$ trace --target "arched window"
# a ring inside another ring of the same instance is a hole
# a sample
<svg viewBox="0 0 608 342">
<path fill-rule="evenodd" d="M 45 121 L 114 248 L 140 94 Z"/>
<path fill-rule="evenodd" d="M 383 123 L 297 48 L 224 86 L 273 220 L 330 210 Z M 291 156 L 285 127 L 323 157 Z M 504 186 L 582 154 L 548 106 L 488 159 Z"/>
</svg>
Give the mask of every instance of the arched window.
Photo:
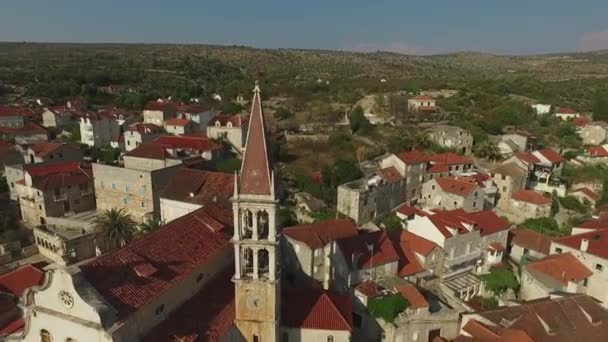
<svg viewBox="0 0 608 342">
<path fill-rule="evenodd" d="M 245 248 L 243 252 L 243 260 L 242 265 L 244 268 L 244 275 L 252 275 L 253 273 L 253 253 L 252 249 L 249 248 Z"/>
<path fill-rule="evenodd" d="M 268 278 L 269 276 L 269 254 L 267 250 L 263 249 L 262 249 L 258 251 L 259 276 L 261 278 Z"/>
<path fill-rule="evenodd" d="M 258 226 L 258 235 L 259 239 L 268 239 L 269 231 L 269 217 L 268 213 L 264 210 L 265 211 L 262 211 L 257 214 Z"/>
<path fill-rule="evenodd" d="M 40 341 L 43 342 L 52 342 L 52 338 L 50 334 L 47 330 L 43 329 L 40 332 Z"/>
<path fill-rule="evenodd" d="M 244 210 L 242 213 L 243 220 L 242 233 L 241 231 L 242 238 L 247 239 L 251 238 L 253 231 L 253 215 L 251 211 L 249 210 Z"/>
</svg>

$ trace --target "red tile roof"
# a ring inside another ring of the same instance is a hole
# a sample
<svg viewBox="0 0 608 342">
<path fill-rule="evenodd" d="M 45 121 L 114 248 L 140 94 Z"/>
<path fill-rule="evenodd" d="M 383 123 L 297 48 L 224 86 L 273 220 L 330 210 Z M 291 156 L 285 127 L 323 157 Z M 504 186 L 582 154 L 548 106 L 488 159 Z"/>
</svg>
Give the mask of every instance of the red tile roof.
<svg viewBox="0 0 608 342">
<path fill-rule="evenodd" d="M 43 283 L 45 275 L 43 271 L 31 265 L 25 265 L 10 272 L 0 275 L 0 291 L 8 292 L 18 297 L 21 297 L 25 290 L 29 288 Z"/>
<path fill-rule="evenodd" d="M 579 112 L 573 109 L 566 107 L 560 107 L 556 109 L 555 113 L 558 114 L 579 114 Z"/>
<path fill-rule="evenodd" d="M 202 105 L 195 103 L 191 103 L 193 104 L 179 104 L 175 106 L 175 107 L 178 112 L 194 114 L 201 113 L 205 112 L 206 110 Z"/>
<path fill-rule="evenodd" d="M 429 166 L 429 167 L 426 171 L 427 174 L 444 173 L 448 173 L 449 171 L 449 166 L 444 164 L 433 164 Z"/>
<path fill-rule="evenodd" d="M 594 219 L 588 220 L 574 226 L 574 228 L 593 229 L 593 230 L 608 229 L 608 219 L 604 217 L 600 217 L 599 219 Z"/>
<path fill-rule="evenodd" d="M 0 328 L 0 336 L 3 336 L 12 334 L 21 330 L 25 327 L 25 322 L 23 318 L 24 317 L 18 317 L 7 324 L 1 327 Z"/>
<path fill-rule="evenodd" d="M 127 131 L 131 131 L 135 132 L 136 131 L 142 135 L 151 134 L 158 134 L 163 132 L 163 128 L 153 124 L 149 123 L 137 123 L 130 125 L 127 129 Z"/>
<path fill-rule="evenodd" d="M 475 223 L 475 227 L 479 230 L 482 237 L 496 233 L 502 231 L 508 230 L 511 226 L 508 221 L 498 216 L 494 211 L 488 210 L 481 211 L 468 213 L 461 209 L 457 209 L 452 211 L 460 216 L 465 219 L 471 221 Z"/>
<path fill-rule="evenodd" d="M 163 111 L 174 108 L 173 104 L 169 102 L 150 101 L 144 106 L 144 110 L 159 111 Z"/>
<path fill-rule="evenodd" d="M 509 324 L 509 329 L 515 329 L 523 331 L 535 342 L 569 342 L 574 341 L 597 342 L 604 342 L 608 333 L 608 312 L 593 298 L 580 294 L 567 294 L 560 298 L 549 298 L 537 300 L 513 306 L 504 306 L 494 309 L 477 312 L 473 315 L 479 315 L 485 321 L 497 328 L 506 323 Z M 492 340 L 475 340 L 483 342 Z M 531 341 L 518 339 L 516 341 Z"/>
<path fill-rule="evenodd" d="M 574 118 L 572 121 L 573 124 L 578 127 L 583 127 L 592 122 L 592 119 L 588 117 L 577 117 L 579 118 Z"/>
<path fill-rule="evenodd" d="M 20 106 L 0 106 L 0 117 L 20 116 L 24 116 L 28 117 L 33 115 L 35 114 L 31 111 Z"/>
<path fill-rule="evenodd" d="M 297 241 L 302 242 L 314 249 L 320 248 L 332 241 L 343 238 L 357 236 L 358 233 L 356 225 L 349 219 L 338 219 L 334 220 L 328 220 L 316 222 L 311 224 L 307 224 L 284 228 L 282 232 L 283 235 Z"/>
<path fill-rule="evenodd" d="M 195 136 L 172 136 L 164 135 L 166 136 L 161 136 L 154 140 L 154 143 L 156 143 L 169 146 L 169 147 L 177 149 L 184 149 L 200 151 L 210 151 L 218 148 L 218 145 L 213 142 L 212 140 L 207 137 Z"/>
<path fill-rule="evenodd" d="M 577 193 L 578 192 L 583 194 L 589 198 L 594 201 L 598 201 L 600 199 L 600 195 L 597 193 L 586 187 L 582 187 L 584 188 L 579 188 L 573 191 L 575 193 Z"/>
<path fill-rule="evenodd" d="M 396 211 L 396 212 L 406 216 L 411 216 L 421 212 L 420 210 L 407 204 L 403 204 L 397 208 Z"/>
<path fill-rule="evenodd" d="M 589 146 L 587 149 L 587 153 L 592 157 L 608 157 L 608 151 L 602 146 Z"/>
<path fill-rule="evenodd" d="M 550 253 L 550 248 L 552 240 L 552 237 L 527 229 L 520 228 L 514 230 L 510 232 L 511 236 L 511 244 L 519 246 L 523 248 L 531 250 L 547 255 Z"/>
<path fill-rule="evenodd" d="M 23 127 L 16 128 L 6 127 L 0 127 L 0 133 L 8 135 L 26 135 L 43 134 L 47 133 L 46 129 L 34 123 L 30 122 L 25 122 Z"/>
<path fill-rule="evenodd" d="M 377 232 L 365 233 L 351 237 L 337 240 L 337 244 L 341 251 L 348 265 L 353 269 L 358 269 L 374 267 L 392 262 L 398 262 L 400 259 L 388 235 L 385 231 L 375 231 Z M 370 248 L 373 245 L 373 255 Z M 355 265 L 352 264 L 354 258 Z"/>
<path fill-rule="evenodd" d="M 53 152 L 61 148 L 63 144 L 48 142 L 38 142 L 31 146 L 31 148 L 34 153 L 37 157 L 44 157 L 48 154 Z"/>
<path fill-rule="evenodd" d="M 398 274 L 402 277 L 408 277 L 425 271 L 424 266 L 417 260 L 415 253 L 419 253 L 425 257 L 436 245 L 430 241 L 426 240 L 406 231 L 400 231 L 402 232 L 397 232 L 390 235 L 393 244 L 399 258 L 399 263 L 398 265 L 399 269 Z"/>
<path fill-rule="evenodd" d="M 593 275 L 593 272 L 590 270 L 583 264 L 571 253 L 551 255 L 539 260 L 526 264 L 525 268 L 541 273 L 563 284 L 567 284 L 570 281 L 578 282 Z"/>
<path fill-rule="evenodd" d="M 500 326 L 496 326 L 486 325 L 471 318 L 462 329 L 471 337 L 462 335 L 456 338 L 454 342 L 468 341 L 477 342 L 535 342 L 525 331 L 517 329 L 507 328 Z"/>
<path fill-rule="evenodd" d="M 488 250 L 495 251 L 499 251 L 499 252 L 504 250 L 506 248 L 500 243 L 497 242 L 489 244 L 488 249 Z"/>
<path fill-rule="evenodd" d="M 271 189 L 271 165 L 269 159 L 267 148 L 264 116 L 262 106 L 259 89 L 256 84 L 253 98 L 250 118 L 245 151 L 240 172 L 239 194 L 254 195 L 271 195 L 273 189 Z"/>
<path fill-rule="evenodd" d="M 561 244 L 572 248 L 578 250 L 580 249 L 582 239 L 587 239 L 589 243 L 587 250 L 587 253 L 591 254 L 604 259 L 608 259 L 608 230 L 604 229 L 581 234 L 554 239 L 554 243 Z"/>
<path fill-rule="evenodd" d="M 440 178 L 436 178 L 435 180 L 438 185 L 442 190 L 442 191 L 463 197 L 467 196 L 476 189 L 479 187 L 475 184 L 454 178 L 446 177 L 442 177 Z"/>
<path fill-rule="evenodd" d="M 512 194 L 512 199 L 519 201 L 530 203 L 536 205 L 551 205 L 551 198 L 545 197 L 542 193 L 531 190 L 518 190 Z"/>
<path fill-rule="evenodd" d="M 406 164 L 415 164 L 424 163 L 428 162 L 428 156 L 422 152 L 421 152 L 417 150 L 413 150 L 411 151 L 403 152 L 395 155 L 398 158 Z"/>
<path fill-rule="evenodd" d="M 435 154 L 428 157 L 430 161 L 435 164 L 441 164 L 450 166 L 455 165 L 471 165 L 475 162 L 469 158 L 450 152 L 443 153 Z"/>
<path fill-rule="evenodd" d="M 162 160 L 171 159 L 175 159 L 167 150 L 168 146 L 163 144 L 153 143 L 145 143 L 140 145 L 131 151 L 124 154 L 128 157 L 133 157 L 151 159 Z"/>
<path fill-rule="evenodd" d="M 389 167 L 389 168 L 382 169 L 378 171 L 380 175 L 386 182 L 390 183 L 399 181 L 404 179 L 401 175 L 397 170 L 397 169 L 393 167 Z"/>
<path fill-rule="evenodd" d="M 429 307 L 429 304 L 425 298 L 418 290 L 415 286 L 411 284 L 406 284 L 408 285 L 401 286 L 397 288 L 399 292 L 409 303 L 411 309 L 415 310 Z"/>
<path fill-rule="evenodd" d="M 89 183 L 93 182 L 93 175 L 91 165 L 82 165 L 76 162 L 70 161 L 47 165 L 31 165 L 26 167 L 25 170 L 32 178 L 32 186 L 37 189 L 45 190 L 63 187 L 70 185 L 75 185 Z"/>
<path fill-rule="evenodd" d="M 515 157 L 522 161 L 523 162 L 528 165 L 538 164 L 541 161 L 529 152 L 517 152 L 519 153 L 515 153 Z"/>
<path fill-rule="evenodd" d="M 218 114 L 211 119 L 209 123 L 210 126 L 214 126 L 217 122 L 219 122 L 221 126 L 226 126 L 229 121 L 231 123 L 233 127 L 241 127 L 247 124 L 248 122 L 248 118 L 242 118 L 241 114 Z"/>
<path fill-rule="evenodd" d="M 419 236 L 408 231 L 403 230 L 395 233 L 391 234 L 391 238 L 401 246 L 401 248 L 414 252 L 423 256 L 426 256 L 431 253 L 433 249 L 438 248 L 437 244 L 429 240 L 423 238 Z"/>
<path fill-rule="evenodd" d="M 230 208 L 229 199 L 233 196 L 234 186 L 234 175 L 230 174 L 185 168 L 179 168 L 168 182 L 167 185 L 161 194 L 161 197 L 173 200 L 199 204 L 204 205 L 208 203 L 216 203 Z"/>
<path fill-rule="evenodd" d="M 552 164 L 556 164 L 564 161 L 564 159 L 559 153 L 554 150 L 550 148 L 545 148 L 537 151 L 552 163 Z"/>
<path fill-rule="evenodd" d="M 419 95 L 415 97 L 414 96 L 414 100 L 419 101 L 431 101 L 435 99 L 431 96 L 427 95 Z"/>
<path fill-rule="evenodd" d="M 186 119 L 177 118 L 173 118 L 165 121 L 165 126 L 185 126 L 191 123 L 193 121 Z"/>
<path fill-rule="evenodd" d="M 208 281 L 200 291 L 176 310 L 160 324 L 147 333 L 141 341 L 156 342 L 192 342 L 201 341 L 218 342 L 223 340 L 233 326 L 235 317 L 235 299 L 234 284 L 231 280 L 235 270 L 231 267 L 227 267 Z"/>
<path fill-rule="evenodd" d="M 381 295 L 382 293 L 381 294 L 382 289 L 378 284 L 371 280 L 366 280 L 356 286 L 356 290 L 357 290 L 367 297 L 370 298 L 376 297 Z"/>
<path fill-rule="evenodd" d="M 334 293 L 326 291 L 314 289 L 306 289 L 284 288 L 282 292 L 283 302 L 281 306 L 281 311 L 282 325 L 286 327 L 295 328 L 321 330 L 348 331 L 352 331 L 352 301 L 349 295 Z"/>
<path fill-rule="evenodd" d="M 230 241 L 233 231 L 233 222 L 232 211 L 217 205 L 209 204 L 198 210 L 174 220 L 155 231 L 131 242 L 124 247 L 109 252 L 79 267 L 89 282 L 118 312 L 119 318 L 122 320 L 191 274 L 195 270 L 211 262 L 231 249 Z M 135 267 L 142 264 L 149 264 L 158 270 L 143 280 L 136 272 Z"/>
</svg>

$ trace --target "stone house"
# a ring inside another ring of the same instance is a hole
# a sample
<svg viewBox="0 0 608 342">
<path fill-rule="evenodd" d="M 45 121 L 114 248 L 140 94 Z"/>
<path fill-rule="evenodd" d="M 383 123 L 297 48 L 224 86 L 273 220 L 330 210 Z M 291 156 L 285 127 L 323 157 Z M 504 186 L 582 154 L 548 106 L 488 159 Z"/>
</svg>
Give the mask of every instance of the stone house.
<svg viewBox="0 0 608 342">
<path fill-rule="evenodd" d="M 148 102 L 144 107 L 143 112 L 143 122 L 146 123 L 153 124 L 158 126 L 162 126 L 164 122 L 172 118 L 176 117 L 175 107 L 172 103 L 168 101 L 163 99 L 158 99 L 160 100 Z"/>
<path fill-rule="evenodd" d="M 59 218 L 47 217 L 46 224 L 34 228 L 33 231 L 34 240 L 38 249 L 38 253 L 57 264 L 64 265 L 70 265 L 81 261 L 90 259 L 95 257 L 97 249 L 95 243 L 94 220 L 100 214 L 92 210 L 79 214 L 71 215 L 65 218 Z M 86 216 L 86 221 L 82 219 Z"/>
<path fill-rule="evenodd" d="M 228 142 L 237 149 L 240 150 L 244 149 L 247 135 L 247 118 L 243 119 L 241 114 L 219 114 L 210 119 L 210 120 L 206 130 L 208 137 L 214 139 L 220 139 Z"/>
<path fill-rule="evenodd" d="M 134 169 L 152 171 L 183 164 L 183 160 L 176 158 L 169 152 L 165 146 L 153 143 L 147 143 L 149 144 L 144 144 L 131 151 L 124 154 L 123 157 L 124 167 L 128 169 Z"/>
<path fill-rule="evenodd" d="M 356 236 L 338 239 L 336 241 L 336 249 L 334 261 L 334 288 L 344 291 L 366 280 L 391 276 L 398 274 L 399 266 L 399 257 L 388 235 L 385 231 L 381 230 L 376 232 L 363 233 Z"/>
<path fill-rule="evenodd" d="M 580 117 L 581 116 L 580 112 L 577 111 L 573 109 L 565 107 L 558 107 L 555 111 L 554 113 L 555 117 L 565 121 L 570 120 L 572 120 Z"/>
<path fill-rule="evenodd" d="M 466 180 L 462 180 L 457 177 L 451 178 L 445 177 L 430 180 L 423 184 L 419 202 L 423 207 L 431 209 L 441 209 L 446 210 L 461 208 L 468 212 L 480 211 L 484 209 L 485 194 L 485 190 L 476 183 Z"/>
<path fill-rule="evenodd" d="M 530 190 L 520 190 L 514 193 L 513 192 L 507 216 L 514 222 L 520 223 L 528 219 L 532 219 L 546 217 L 550 217 L 551 205 L 551 199 L 538 192 Z"/>
<path fill-rule="evenodd" d="M 32 226 L 36 226 L 45 223 L 47 217 L 61 217 L 70 213 L 77 213 L 90 210 L 95 208 L 95 196 L 93 186 L 93 174 L 91 168 L 74 162 L 62 162 L 49 165 L 33 165 L 24 167 L 23 179 L 15 182 L 15 188 L 20 205 L 22 218 L 24 222 Z"/>
<path fill-rule="evenodd" d="M 230 174 L 192 169 L 181 167 L 172 176 L 163 190 L 160 195 L 160 214 L 162 222 L 170 222 L 178 218 L 197 210 L 206 205 L 211 204 L 223 206 L 229 208 L 230 204 L 229 200 L 232 196 L 234 191 L 234 175 Z"/>
<path fill-rule="evenodd" d="M 193 103 L 189 104 L 180 104 L 175 106 L 176 110 L 177 117 L 184 119 L 190 120 L 195 124 L 194 131 L 206 132 L 207 127 L 213 115 L 212 111 L 203 107 L 203 106 L 197 103 Z"/>
<path fill-rule="evenodd" d="M 170 166 L 153 170 L 143 167 L 136 167 L 132 164 L 127 164 L 125 168 L 100 164 L 93 164 L 93 171 L 95 175 L 95 190 L 97 207 L 99 210 L 124 209 L 129 213 L 136 222 L 144 222 L 153 218 L 160 219 L 160 194 L 173 175 L 176 171 L 179 165 Z"/>
<path fill-rule="evenodd" d="M 503 250 L 507 244 L 508 232 L 511 226 L 507 221 L 499 217 L 492 211 L 484 211 L 472 213 L 468 213 L 461 209 L 448 211 L 417 212 L 409 222 L 406 229 L 413 234 L 435 243 L 445 251 L 446 255 L 444 263 L 449 272 L 462 268 L 477 267 L 477 261 L 485 261 L 490 264 L 496 261 L 491 254 Z"/>
<path fill-rule="evenodd" d="M 82 161 L 84 157 L 83 152 L 79 149 L 69 146 L 65 144 L 48 142 L 38 142 L 31 145 L 24 145 L 19 148 L 21 151 L 25 164 L 32 164 L 51 163 L 67 161 Z"/>
<path fill-rule="evenodd" d="M 11 144 L 1 141 L 0 142 L 0 176 L 4 176 L 6 175 L 5 171 L 5 167 L 12 165 L 23 164 L 23 158 L 22 154 L 18 151 L 17 147 Z"/>
<path fill-rule="evenodd" d="M 188 119 L 176 118 L 172 118 L 164 122 L 164 128 L 167 133 L 175 135 L 187 135 L 196 132 L 198 128 L 195 122 Z"/>
<path fill-rule="evenodd" d="M 491 178 L 495 184 L 498 192 L 496 206 L 501 209 L 508 209 L 510 205 L 510 201 L 513 193 L 525 189 L 526 187 L 528 175 L 525 169 L 519 166 L 515 163 L 510 163 L 506 164 L 503 164 L 489 171 Z"/>
<path fill-rule="evenodd" d="M 521 278 L 521 284 L 520 295 L 523 300 L 532 300 L 549 297 L 550 293 L 557 292 L 580 293 L 587 293 L 588 279 L 592 276 L 593 272 L 583 264 L 571 253 L 562 253 L 548 256 L 539 260 L 531 262 L 523 266 Z"/>
<path fill-rule="evenodd" d="M 405 179 L 407 191 L 404 200 L 407 201 L 414 201 L 418 198 L 427 168 L 429 163 L 428 156 L 422 152 L 414 150 L 397 154 L 392 154 L 381 160 L 380 163 L 381 168 L 385 169 L 393 166 Z"/>
<path fill-rule="evenodd" d="M 197 157 L 206 160 L 213 160 L 219 157 L 222 151 L 222 146 L 214 142 L 210 138 L 203 136 L 175 136 L 163 135 L 153 141 L 154 144 L 163 145 L 173 158 L 181 159 Z"/>
<path fill-rule="evenodd" d="M 120 130 L 120 126 L 117 119 L 113 116 L 105 112 L 100 112 L 98 113 L 88 113 L 80 118 L 80 125 L 81 143 L 85 144 L 92 147 L 104 147 L 110 145 L 113 137 L 123 133 Z"/>
<path fill-rule="evenodd" d="M 582 203 L 588 205 L 593 208 L 595 207 L 596 203 L 600 198 L 600 195 L 596 192 L 588 188 L 584 187 L 580 188 L 574 188 L 576 189 L 572 191 L 567 195 L 577 198 Z"/>
<path fill-rule="evenodd" d="M 551 254 L 571 254 L 577 260 L 584 265 L 587 270 L 590 270 L 590 274 L 583 292 L 603 303 L 604 307 L 608 302 L 608 292 L 605 290 L 608 285 L 608 276 L 606 270 L 608 267 L 608 230 L 604 229 L 598 229 L 586 233 L 563 237 L 554 239 L 551 244 L 550 251 Z"/>
<path fill-rule="evenodd" d="M 0 127 L 13 128 L 22 128 L 28 120 L 33 114 L 32 112 L 20 106 L 0 106 Z"/>
<path fill-rule="evenodd" d="M 521 264 L 522 260 L 536 260 L 541 259 L 549 255 L 552 239 L 551 237 L 534 231 L 522 228 L 521 228 L 510 231 L 510 240 L 509 244 L 510 248 L 510 258 L 518 264 Z"/>
<path fill-rule="evenodd" d="M 577 341 L 602 342 L 608 334 L 608 312 L 598 303 L 591 298 L 581 294 L 555 294 L 550 297 L 529 302 L 512 302 L 505 306 L 462 314 L 460 335 L 452 341 L 456 342 L 477 341 L 511 341 L 516 342 L 551 341 Z"/>
<path fill-rule="evenodd" d="M 77 118 L 85 114 L 76 111 L 65 106 L 59 106 L 57 107 L 51 107 L 45 108 L 42 114 L 42 126 L 47 128 L 52 127 L 61 129 L 69 125 L 73 122 L 78 121 Z"/>
<path fill-rule="evenodd" d="M 509 157 L 518 152 L 525 152 L 529 150 L 531 146 L 530 140 L 528 135 L 524 134 L 516 133 L 510 133 L 502 135 L 497 143 L 497 146 L 501 155 L 504 158 Z"/>
<path fill-rule="evenodd" d="M 350 219 L 337 219 L 283 228 L 281 245 L 284 265 L 285 279 L 291 284 L 309 284 L 323 287 L 325 290 L 336 286 L 333 281 L 334 262 L 336 251 L 335 241 L 338 239 L 358 236 L 357 228 Z"/>
<path fill-rule="evenodd" d="M 127 152 L 131 151 L 142 144 L 151 142 L 160 136 L 164 132 L 162 127 L 153 124 L 145 123 L 136 123 L 128 126 L 124 133 L 125 151 Z"/>
<path fill-rule="evenodd" d="M 436 104 L 436 100 L 432 96 L 426 95 L 419 95 L 411 99 L 408 99 L 408 111 L 411 113 L 421 113 L 419 112 L 428 113 L 434 113 L 437 109 Z"/>
<path fill-rule="evenodd" d="M 423 286 L 428 286 L 437 285 L 444 272 L 444 264 L 445 254 L 444 250 L 435 243 L 405 230 L 402 230 L 397 232 L 389 234 L 395 248 L 400 257 L 398 276 L 415 284 Z"/>
<path fill-rule="evenodd" d="M 605 142 L 608 135 L 608 124 L 604 122 L 598 121 L 589 123 L 580 128 L 578 133 L 581 138 L 584 145 L 599 145 Z"/>
<path fill-rule="evenodd" d="M 314 222 L 314 217 L 313 219 L 312 214 L 324 209 L 327 208 L 327 204 L 323 201 L 315 197 L 308 193 L 304 192 L 299 192 L 294 194 L 294 198 L 296 205 L 295 212 L 298 222 L 306 223 L 310 223 Z"/>
<path fill-rule="evenodd" d="M 444 153 L 434 154 L 428 157 L 429 162 L 425 177 L 425 181 L 436 178 L 443 177 L 450 175 L 458 175 L 471 173 L 475 169 L 473 160 L 467 157 L 462 156 L 449 152 Z"/>
<path fill-rule="evenodd" d="M 364 178 L 355 181 L 340 185 L 337 192 L 337 208 L 338 212 L 351 218 L 358 224 L 369 222 L 388 213 L 404 201 L 406 192 L 406 181 L 394 167 L 390 167 L 379 171 Z"/>
<path fill-rule="evenodd" d="M 430 140 L 442 147 L 454 150 L 465 155 L 469 155 L 472 153 L 473 141 L 472 133 L 457 126 L 437 125 L 429 130 L 427 134 Z"/>
</svg>

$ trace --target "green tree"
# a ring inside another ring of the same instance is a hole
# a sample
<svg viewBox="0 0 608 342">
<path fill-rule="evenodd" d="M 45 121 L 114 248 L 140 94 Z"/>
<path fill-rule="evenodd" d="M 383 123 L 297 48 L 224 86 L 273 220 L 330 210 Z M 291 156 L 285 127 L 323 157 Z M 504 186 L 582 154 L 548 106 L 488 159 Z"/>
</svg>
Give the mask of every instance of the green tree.
<svg viewBox="0 0 608 342">
<path fill-rule="evenodd" d="M 140 231 L 145 234 L 145 233 L 149 233 L 156 230 L 162 226 L 162 222 L 159 220 L 154 219 L 150 219 L 140 225 Z"/>
<path fill-rule="evenodd" d="M 353 109 L 349 115 L 349 123 L 352 133 L 357 133 L 363 135 L 369 134 L 372 128 L 372 126 L 368 119 L 364 116 L 364 112 L 362 106 L 358 106 Z"/>
<path fill-rule="evenodd" d="M 103 151 L 103 155 L 102 159 L 105 164 L 111 165 L 115 163 L 118 159 L 120 155 L 120 150 L 115 148 L 108 148 Z"/>
<path fill-rule="evenodd" d="M 597 121 L 608 121 L 608 93 L 600 93 L 595 96 L 593 107 L 593 119 Z"/>
<path fill-rule="evenodd" d="M 137 227 L 136 223 L 132 220 L 131 216 L 123 209 L 114 209 L 107 210 L 102 214 L 96 218 L 94 224 L 96 236 L 96 241 L 97 245 L 102 252 L 106 252 L 124 246 L 133 239 L 136 233 Z"/>
<path fill-rule="evenodd" d="M 241 160 L 236 158 L 229 158 L 219 161 L 217 164 L 217 171 L 221 172 L 226 173 L 234 174 L 234 172 L 240 170 L 241 164 Z"/>
<path fill-rule="evenodd" d="M 368 304 L 368 309 L 370 313 L 373 317 L 380 318 L 389 323 L 392 323 L 397 315 L 407 309 L 411 304 L 400 294 L 394 294 L 390 295 L 369 299 Z"/>
<path fill-rule="evenodd" d="M 393 212 L 384 217 L 383 224 L 386 231 L 393 232 L 398 231 L 403 229 L 403 225 L 401 219 Z"/>
<path fill-rule="evenodd" d="M 226 102 L 225 101 L 222 105 L 222 111 L 225 113 L 232 113 L 230 114 L 236 113 L 240 113 L 243 109 L 243 108 L 240 104 L 230 101 Z"/>
<path fill-rule="evenodd" d="M 290 118 L 294 116 L 294 113 L 287 109 L 283 107 L 282 107 L 280 108 L 279 108 L 274 111 L 273 116 L 275 119 L 282 120 Z"/>
<path fill-rule="evenodd" d="M 558 196 L 556 191 L 554 190 L 551 196 L 551 201 L 550 216 L 553 217 L 558 213 L 560 208 L 559 203 L 560 205 L 559 201 Z"/>
<path fill-rule="evenodd" d="M 487 290 L 491 291 L 495 295 L 499 295 L 510 289 L 517 291 L 519 287 L 519 284 L 514 274 L 510 270 L 506 269 L 496 269 L 487 274 L 482 276 L 482 278 L 485 282 Z"/>
</svg>

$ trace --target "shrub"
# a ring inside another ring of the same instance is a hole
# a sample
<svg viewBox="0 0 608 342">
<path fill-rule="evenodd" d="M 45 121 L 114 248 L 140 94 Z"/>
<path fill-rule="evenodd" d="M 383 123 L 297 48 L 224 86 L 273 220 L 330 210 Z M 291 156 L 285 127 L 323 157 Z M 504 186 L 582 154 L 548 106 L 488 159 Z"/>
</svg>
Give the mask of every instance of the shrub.
<svg viewBox="0 0 608 342">
<path fill-rule="evenodd" d="M 385 319 L 384 320 L 389 323 L 392 323 L 397 315 L 405 310 L 409 307 L 409 303 L 402 295 L 398 294 L 394 294 L 386 296 L 375 298 L 370 299 L 368 303 L 368 309 L 370 313 L 373 317 Z"/>
<path fill-rule="evenodd" d="M 403 228 L 402 222 L 400 218 L 393 212 L 391 213 L 390 213 L 384 218 L 383 223 L 385 230 L 391 232 L 402 230 Z"/>
<path fill-rule="evenodd" d="M 510 270 L 504 269 L 496 269 L 487 274 L 482 276 L 482 278 L 485 282 L 487 290 L 491 291 L 494 295 L 499 295 L 506 291 L 510 289 L 517 291 L 519 287 L 519 284 L 514 274 Z"/>
</svg>

